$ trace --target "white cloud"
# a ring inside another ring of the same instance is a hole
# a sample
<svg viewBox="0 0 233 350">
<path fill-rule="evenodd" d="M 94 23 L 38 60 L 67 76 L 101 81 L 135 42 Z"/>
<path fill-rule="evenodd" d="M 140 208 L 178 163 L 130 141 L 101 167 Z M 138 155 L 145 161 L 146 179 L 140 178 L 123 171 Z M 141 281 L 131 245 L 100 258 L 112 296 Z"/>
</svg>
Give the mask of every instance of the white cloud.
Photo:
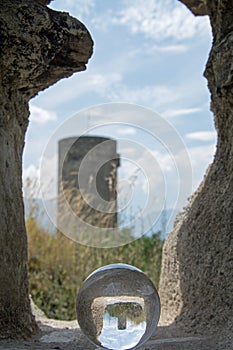
<svg viewBox="0 0 233 350">
<path fill-rule="evenodd" d="M 146 44 L 135 49 L 130 51 L 127 61 L 128 60 L 132 59 L 137 60 L 143 53 L 143 57 L 147 56 L 146 55 L 150 56 L 154 56 L 154 55 L 159 53 L 167 55 L 171 55 L 182 54 L 186 52 L 190 49 L 190 45 L 176 44 L 176 43 L 169 45 L 164 44 L 165 43 L 163 43 L 151 45 Z"/>
<path fill-rule="evenodd" d="M 199 131 L 197 132 L 189 133 L 184 136 L 188 139 L 200 141 L 207 142 L 216 140 L 216 132 L 214 131 Z"/>
<path fill-rule="evenodd" d="M 178 116 L 187 115 L 201 112 L 203 110 L 200 108 L 183 108 L 181 109 L 171 109 L 167 110 L 162 113 L 161 113 L 163 117 L 168 118 L 170 118 Z"/>
<path fill-rule="evenodd" d="M 122 128 L 118 130 L 117 129 L 117 134 L 120 135 L 124 136 L 124 135 L 128 136 L 126 135 L 135 135 L 136 133 L 136 129 L 131 127 L 126 127 Z"/>
<path fill-rule="evenodd" d="M 108 96 L 109 100 L 114 101 L 118 101 L 144 105 L 151 106 L 151 104 L 154 108 L 158 108 L 172 102 L 176 101 L 180 97 L 178 92 L 169 87 L 160 85 L 142 86 L 143 87 L 130 88 L 124 84 L 120 84 L 112 89 L 108 91 Z"/>
<path fill-rule="evenodd" d="M 29 179 L 38 179 L 39 177 L 39 170 L 34 164 L 30 164 L 27 168 L 23 169 L 23 178 L 24 180 Z"/>
<path fill-rule="evenodd" d="M 205 33 L 210 31 L 210 27 L 208 18 L 198 17 L 194 17 L 186 7 L 179 3 L 171 0 L 125 0 L 125 8 L 110 17 L 113 24 L 127 26 L 133 34 L 142 33 L 149 37 L 159 41 L 166 39 L 173 39 L 181 41 L 182 40 L 189 39 L 197 35 L 202 35 Z"/>
<path fill-rule="evenodd" d="M 95 4 L 95 0 L 63 0 L 62 3 L 62 9 L 60 6 L 59 1 L 55 1 L 50 4 L 50 7 L 57 10 L 63 10 L 67 12 L 68 11 L 71 15 L 80 19 L 81 20 L 83 20 L 84 17 L 89 15 L 91 11 Z"/>
<path fill-rule="evenodd" d="M 110 74 L 95 74 L 91 76 L 90 77 L 89 84 L 89 88 L 96 92 L 100 92 L 101 93 L 107 91 L 111 86 L 120 82 L 121 82 L 122 78 L 121 74 L 112 72 L 114 73 Z"/>
<path fill-rule="evenodd" d="M 183 53 L 187 51 L 189 47 L 185 45 L 177 44 L 178 45 L 173 44 L 175 45 L 155 45 L 151 47 L 148 48 L 148 53 L 152 54 L 157 52 L 168 53 L 176 54 Z"/>
<path fill-rule="evenodd" d="M 106 102 L 125 102 L 145 105 L 156 108 L 172 103 L 181 97 L 181 92 L 174 88 L 163 85 L 140 85 L 132 87 L 126 84 L 123 79 L 123 75 L 119 73 L 111 72 L 109 70 L 105 73 L 93 73 L 89 72 L 84 76 L 75 76 L 69 81 L 64 81 L 53 90 L 51 90 L 50 97 L 48 100 L 50 107 L 54 108 L 61 104 L 77 99 L 86 94 L 93 93 L 95 94 Z"/>
<path fill-rule="evenodd" d="M 212 162 L 214 153 L 215 153 L 216 147 L 215 143 L 207 146 L 201 146 L 189 148 L 188 151 L 191 161 L 192 165 L 198 169 L 203 163 L 206 166 Z"/>
<path fill-rule="evenodd" d="M 30 164 L 27 168 L 23 169 L 23 194 L 25 198 L 37 198 L 39 193 L 39 169 L 34 164 Z"/>
<path fill-rule="evenodd" d="M 118 85 L 122 80 L 122 75 L 118 73 L 108 71 L 104 74 L 96 72 L 92 74 L 91 70 L 83 74 L 75 75 L 71 78 L 62 81 L 48 91 L 46 96 L 42 96 L 45 104 L 54 109 L 67 103 L 73 102 L 78 99 L 90 93 L 94 93 L 98 96 L 108 97 L 112 89 L 116 89 Z"/>
<path fill-rule="evenodd" d="M 30 121 L 37 124 L 44 124 L 50 121 L 55 121 L 57 118 L 56 113 L 51 111 L 46 110 L 37 106 L 30 104 Z"/>
<path fill-rule="evenodd" d="M 129 171 L 129 166 L 124 172 L 129 183 L 136 185 L 138 189 L 138 194 L 141 201 L 145 200 L 145 196 L 147 196 L 148 204 L 147 212 L 150 208 L 152 201 L 154 206 L 153 210 L 159 210 L 165 194 L 165 186 L 163 170 L 161 166 L 158 161 L 158 155 L 153 154 L 150 150 L 145 150 L 145 148 L 135 144 L 133 150 L 127 150 L 128 156 L 131 155 L 132 166 L 130 163 L 132 170 L 135 165 L 137 170 L 133 171 Z M 142 205 L 142 202 L 139 202 L 138 205 Z M 125 159 L 129 159 L 128 157 Z"/>
<path fill-rule="evenodd" d="M 205 146 L 201 146 L 189 148 L 188 151 L 192 166 L 193 172 L 193 189 L 195 190 L 203 179 L 203 175 L 207 169 L 208 165 L 212 163 L 216 148 L 216 144 L 210 144 L 212 145 Z"/>
<path fill-rule="evenodd" d="M 58 168 L 58 155 L 57 153 L 53 154 L 50 156 L 48 154 L 50 150 L 51 152 L 49 145 L 48 148 L 46 148 L 45 152 L 42 156 L 40 162 L 40 170 L 39 174 L 40 178 L 40 190 L 44 201 L 48 200 L 53 199 L 57 196 Z"/>
<path fill-rule="evenodd" d="M 192 187 L 192 173 L 191 168 L 187 162 L 187 158 L 184 153 L 184 149 L 172 154 L 171 155 L 167 149 L 167 152 L 161 152 L 157 150 L 147 150 L 141 153 L 137 147 L 127 150 L 126 150 L 131 160 L 134 159 L 134 162 L 123 163 L 123 169 L 120 169 L 124 176 L 124 180 L 128 179 L 128 183 L 135 173 L 136 179 L 135 184 L 137 188 L 137 201 L 138 205 L 141 205 L 146 195 L 148 195 L 147 210 L 147 215 L 150 211 L 152 215 L 152 219 L 163 207 L 165 199 L 168 206 L 172 208 L 181 207 L 191 193 Z M 144 175 L 139 178 L 135 170 L 138 167 Z"/>
<path fill-rule="evenodd" d="M 35 164 L 31 164 L 27 167 L 23 169 L 23 182 L 24 196 L 27 197 L 41 198 L 46 201 L 47 200 L 56 197 L 57 189 L 57 179 L 58 159 L 58 155 L 56 154 L 51 157 L 46 157 L 44 154 L 40 160 L 40 166 L 36 166 Z"/>
<path fill-rule="evenodd" d="M 157 162 L 161 168 L 163 172 L 163 173 L 170 172 L 175 170 L 174 165 L 174 159 L 172 159 L 171 155 L 167 153 L 166 154 L 162 154 L 162 153 L 155 150 L 151 152 L 152 153 Z"/>
<path fill-rule="evenodd" d="M 188 148 L 185 152 L 187 151 L 191 162 L 192 169 L 192 173 L 188 169 L 184 155 L 184 150 L 179 151 L 172 156 L 167 153 L 162 154 L 162 153 L 155 150 L 151 152 L 155 162 L 159 165 L 160 170 L 155 171 L 152 167 L 152 160 L 144 155 L 138 161 L 141 165 L 143 170 L 145 170 L 147 176 L 153 184 L 153 191 L 160 194 L 161 178 L 158 174 L 161 171 L 164 177 L 167 191 L 172 191 L 172 186 L 173 188 L 174 194 L 169 193 L 169 204 L 171 207 L 171 196 L 175 204 L 174 193 L 178 194 L 180 185 L 183 189 L 187 185 L 188 179 L 192 177 L 192 182 L 193 192 L 198 187 L 208 166 L 212 162 L 216 147 L 214 143 L 207 146 L 202 146 Z M 192 188 L 188 187 L 184 193 L 186 196 L 182 197 L 179 204 L 184 204 L 187 198 L 187 194 L 191 195 Z M 125 176 L 132 173 L 133 165 L 129 164 L 125 171 L 124 169 Z M 179 175 L 177 172 L 177 167 L 183 170 L 183 177 L 179 179 Z M 144 191 L 145 182 L 137 184 L 141 187 L 141 191 Z M 178 182 L 182 180 L 182 184 Z"/>
</svg>

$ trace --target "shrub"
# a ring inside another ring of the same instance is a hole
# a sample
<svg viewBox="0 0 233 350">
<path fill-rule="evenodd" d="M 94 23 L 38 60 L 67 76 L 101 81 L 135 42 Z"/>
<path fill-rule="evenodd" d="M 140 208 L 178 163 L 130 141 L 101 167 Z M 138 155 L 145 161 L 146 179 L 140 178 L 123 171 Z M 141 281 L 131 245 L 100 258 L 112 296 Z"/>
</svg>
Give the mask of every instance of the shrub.
<svg viewBox="0 0 233 350">
<path fill-rule="evenodd" d="M 161 266 L 162 242 L 159 233 L 152 233 L 148 236 L 144 236 L 126 245 L 116 248 L 95 248 L 86 246 L 73 242 L 61 234 L 54 236 L 49 235 L 46 231 L 40 228 L 37 221 L 33 216 L 29 216 L 26 223 L 28 235 L 29 257 L 29 272 L 30 292 L 34 301 L 38 307 L 42 309 L 48 317 L 63 320 L 70 320 L 76 318 L 75 307 L 76 298 L 78 290 L 87 276 L 98 267 L 112 263 L 125 263 L 133 265 L 145 272 L 158 287 Z"/>
</svg>

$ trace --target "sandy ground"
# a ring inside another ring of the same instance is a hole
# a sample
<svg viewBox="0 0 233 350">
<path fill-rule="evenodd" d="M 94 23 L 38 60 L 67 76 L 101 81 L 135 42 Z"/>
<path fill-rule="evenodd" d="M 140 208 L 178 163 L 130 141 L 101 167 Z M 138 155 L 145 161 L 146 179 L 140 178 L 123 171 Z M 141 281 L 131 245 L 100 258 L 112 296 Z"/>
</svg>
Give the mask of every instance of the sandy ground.
<svg viewBox="0 0 233 350">
<path fill-rule="evenodd" d="M 97 349 L 96 346 L 92 345 L 86 337 L 81 332 L 76 321 L 67 322 L 48 319 L 41 311 L 34 307 L 34 313 L 40 327 L 41 332 L 32 339 L 25 341 L 0 341 L 0 350 L 42 350 L 46 349 L 69 350 L 93 350 Z M 158 327 L 154 335 L 142 346 L 137 349 L 139 350 L 233 350 L 233 338 L 231 334 L 218 334 L 203 336 L 185 334 L 182 330 L 171 325 L 169 326 L 162 326 Z"/>
</svg>

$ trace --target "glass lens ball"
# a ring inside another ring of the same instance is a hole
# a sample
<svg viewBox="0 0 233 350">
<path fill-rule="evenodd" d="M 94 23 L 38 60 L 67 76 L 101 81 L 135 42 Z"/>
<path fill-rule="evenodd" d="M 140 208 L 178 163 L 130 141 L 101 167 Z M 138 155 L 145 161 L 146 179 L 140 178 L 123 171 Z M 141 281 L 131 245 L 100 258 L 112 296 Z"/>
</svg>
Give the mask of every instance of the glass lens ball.
<svg viewBox="0 0 233 350">
<path fill-rule="evenodd" d="M 100 268 L 94 271 L 85 281 L 78 294 L 77 301 L 77 317 L 79 325 L 84 334 L 97 346 L 107 349 L 117 350 L 132 349 L 144 343 L 154 332 L 159 320 L 160 312 L 160 302 L 158 294 L 155 287 L 150 279 L 140 270 L 132 266 L 124 264 L 112 264 Z"/>
</svg>

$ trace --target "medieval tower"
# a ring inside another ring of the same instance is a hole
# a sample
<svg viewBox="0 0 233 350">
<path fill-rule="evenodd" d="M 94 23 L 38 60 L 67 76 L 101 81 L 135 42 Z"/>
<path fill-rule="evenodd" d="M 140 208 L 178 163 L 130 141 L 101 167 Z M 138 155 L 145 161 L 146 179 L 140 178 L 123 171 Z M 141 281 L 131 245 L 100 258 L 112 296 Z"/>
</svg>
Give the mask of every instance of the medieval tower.
<svg viewBox="0 0 233 350">
<path fill-rule="evenodd" d="M 63 195 L 75 214 L 82 220 L 91 225 L 107 228 L 117 227 L 117 202 L 116 197 L 117 175 L 117 168 L 119 165 L 119 156 L 116 150 L 116 141 L 108 138 L 96 136 L 83 136 L 79 137 L 72 137 L 63 139 L 59 141 L 58 187 L 58 198 Z M 63 210 L 64 206 L 60 203 L 58 206 L 58 221 L 62 220 Z"/>
</svg>

